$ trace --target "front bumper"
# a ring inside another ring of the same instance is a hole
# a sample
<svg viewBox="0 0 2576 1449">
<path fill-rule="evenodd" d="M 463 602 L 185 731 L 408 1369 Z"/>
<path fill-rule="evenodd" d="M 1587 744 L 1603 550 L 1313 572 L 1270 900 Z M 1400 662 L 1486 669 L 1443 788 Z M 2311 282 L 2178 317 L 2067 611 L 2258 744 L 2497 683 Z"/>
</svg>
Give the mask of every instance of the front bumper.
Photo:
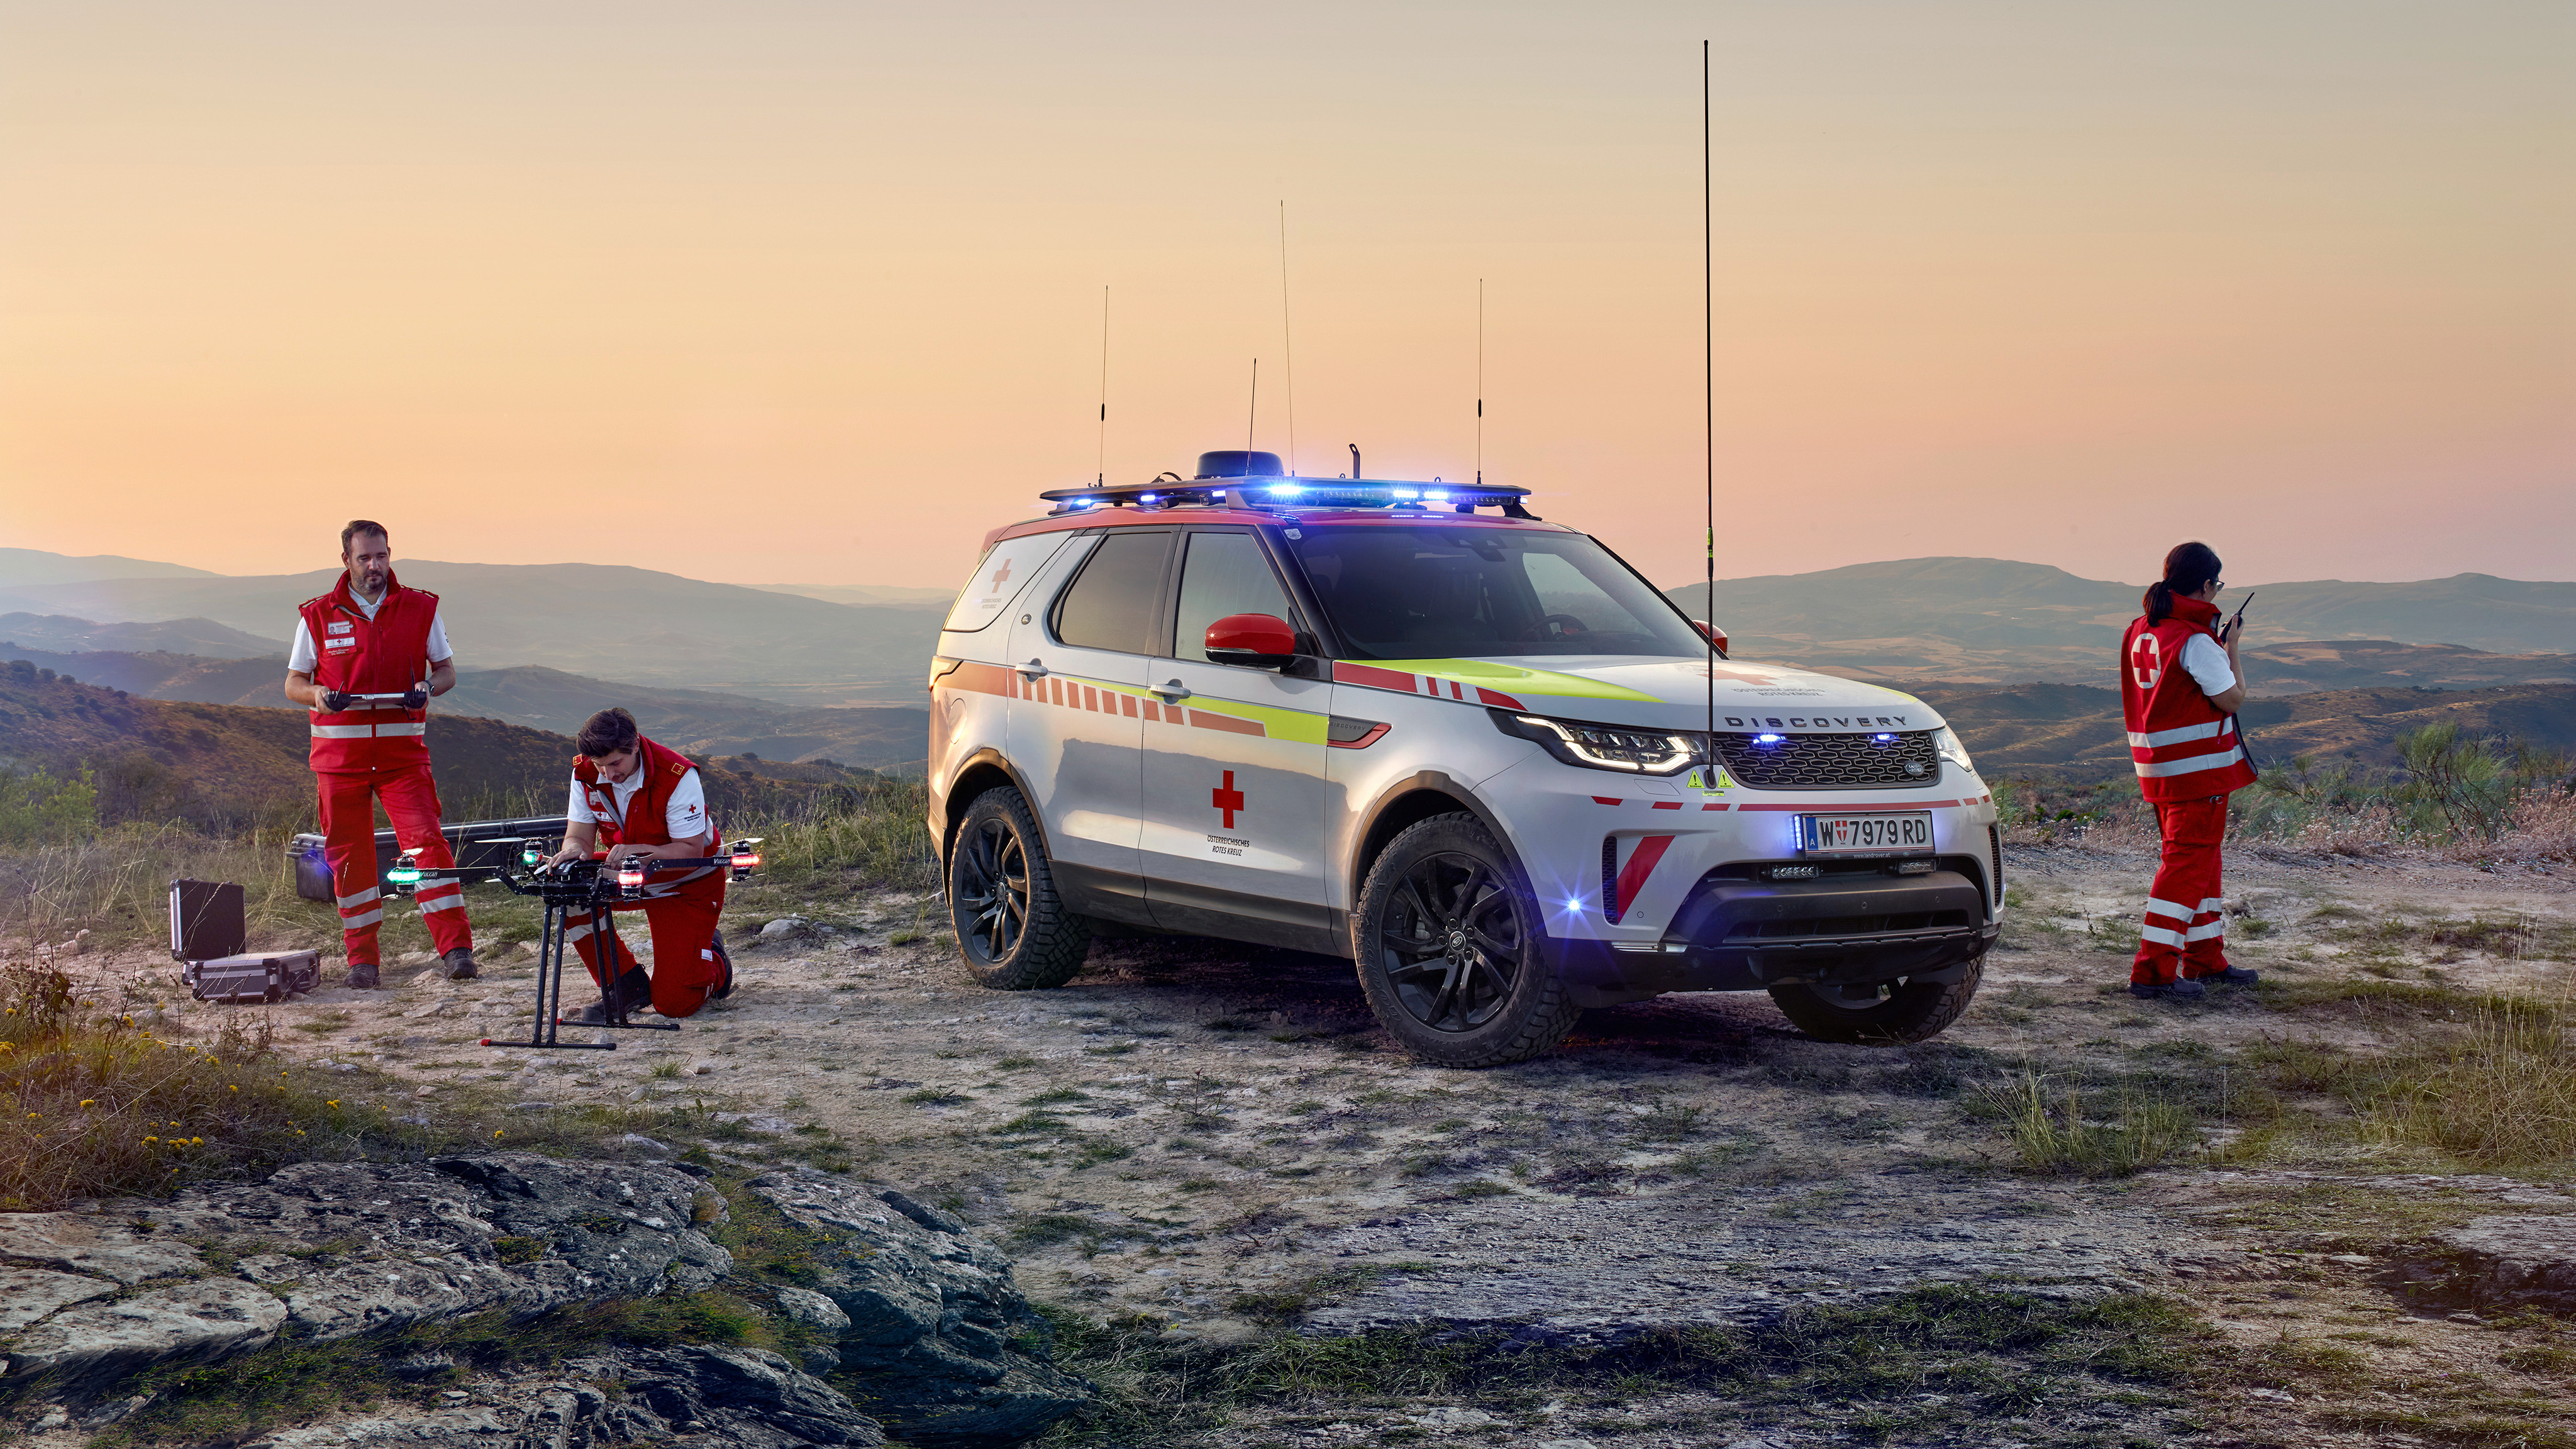
<svg viewBox="0 0 2576 1449">
<path fill-rule="evenodd" d="M 1938 980 L 1957 973 L 1992 946 L 1998 931 L 1979 861 L 1944 856 L 1933 872 L 1903 877 L 1870 870 L 1837 872 L 1812 880 L 1772 881 L 1761 877 L 1761 862 L 1712 871 L 1695 884 L 1659 940 L 1618 943 L 1549 937 L 1554 963 L 1581 1005 L 1606 1005 L 1674 991 L 1754 990 L 1789 984 L 1856 984 L 1897 979 Z"/>
</svg>

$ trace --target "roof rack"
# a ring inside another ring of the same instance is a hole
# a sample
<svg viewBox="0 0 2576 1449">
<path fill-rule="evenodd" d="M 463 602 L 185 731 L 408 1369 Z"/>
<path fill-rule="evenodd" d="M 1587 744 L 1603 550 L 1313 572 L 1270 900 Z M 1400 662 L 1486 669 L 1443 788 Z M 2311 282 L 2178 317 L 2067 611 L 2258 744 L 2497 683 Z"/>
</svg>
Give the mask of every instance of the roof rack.
<svg viewBox="0 0 2576 1449">
<path fill-rule="evenodd" d="M 1536 519 L 1521 503 L 1531 490 L 1514 486 L 1369 479 L 1328 479 L 1273 475 L 1249 475 L 1230 478 L 1202 477 L 1184 481 L 1169 473 L 1145 484 L 1094 486 L 1041 492 L 1040 498 L 1056 505 L 1050 516 L 1107 508 L 1225 507 L 1276 510 L 1305 508 L 1419 510 L 1443 509 L 1470 515 L 1480 507 L 1497 507 L 1506 518 Z"/>
</svg>

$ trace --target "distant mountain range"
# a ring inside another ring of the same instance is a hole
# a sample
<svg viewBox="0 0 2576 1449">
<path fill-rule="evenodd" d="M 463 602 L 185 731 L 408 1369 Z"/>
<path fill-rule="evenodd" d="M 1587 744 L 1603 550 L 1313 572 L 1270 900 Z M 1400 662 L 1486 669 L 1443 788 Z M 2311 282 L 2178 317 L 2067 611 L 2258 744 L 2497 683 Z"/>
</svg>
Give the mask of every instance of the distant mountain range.
<svg viewBox="0 0 2576 1449">
<path fill-rule="evenodd" d="M 289 646 L 287 637 L 261 637 L 201 618 L 102 624 L 79 618 L 18 612 L 0 614 L 0 639 L 32 648 L 66 652 L 164 652 L 218 658 L 284 657 Z"/>
<path fill-rule="evenodd" d="M 766 592 L 788 593 L 850 606 L 936 611 L 944 615 L 956 595 L 955 590 L 862 585 L 790 585 L 748 585 Z"/>
<path fill-rule="evenodd" d="M 1710 618 L 1730 632 L 1734 652 L 1874 680 L 2111 683 L 2120 632 L 2138 612 L 2143 585 L 2088 580 L 2047 566 L 1992 559 L 1932 558 L 1867 564 L 1806 574 L 1720 580 L 1711 607 L 1706 586 L 1694 584 L 1666 591 L 1691 616 Z M 2576 653 L 2576 583 L 2526 582 L 2465 573 L 2448 579 L 2386 584 L 2327 581 L 2258 584 L 2248 616 L 2248 647 L 2260 649 L 2289 641 L 2363 640 L 2451 646 L 2511 655 Z M 2221 603 L 2231 611 L 2247 590 L 2231 589 Z"/>
<path fill-rule="evenodd" d="M 535 665 L 652 685 L 723 689 L 810 704 L 849 704 L 917 698 L 938 633 L 940 612 L 917 608 L 863 607 L 613 565 L 480 565 L 397 559 L 397 575 L 406 584 L 436 592 L 464 669 Z M 115 623 L 199 618 L 266 638 L 291 638 L 296 606 L 334 586 L 336 570 L 248 577 L 136 577 L 26 585 L 0 590 L 0 608 Z"/>
<path fill-rule="evenodd" d="M 0 589 L 114 579 L 153 577 L 222 577 L 212 572 L 176 564 L 128 558 L 114 555 L 68 556 L 37 550 L 0 547 Z"/>
</svg>

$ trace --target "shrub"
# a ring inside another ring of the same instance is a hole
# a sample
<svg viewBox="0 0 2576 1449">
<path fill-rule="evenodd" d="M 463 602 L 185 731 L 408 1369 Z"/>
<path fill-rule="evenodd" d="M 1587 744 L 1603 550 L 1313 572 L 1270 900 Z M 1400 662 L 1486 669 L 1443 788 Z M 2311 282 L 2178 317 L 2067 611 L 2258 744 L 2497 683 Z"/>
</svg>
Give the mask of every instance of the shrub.
<svg viewBox="0 0 2576 1449">
<path fill-rule="evenodd" d="M 74 842 L 91 838 L 98 830 L 98 793 L 90 771 L 60 779 L 41 767 L 21 771 L 0 769 L 0 844 L 17 846 Z"/>
</svg>

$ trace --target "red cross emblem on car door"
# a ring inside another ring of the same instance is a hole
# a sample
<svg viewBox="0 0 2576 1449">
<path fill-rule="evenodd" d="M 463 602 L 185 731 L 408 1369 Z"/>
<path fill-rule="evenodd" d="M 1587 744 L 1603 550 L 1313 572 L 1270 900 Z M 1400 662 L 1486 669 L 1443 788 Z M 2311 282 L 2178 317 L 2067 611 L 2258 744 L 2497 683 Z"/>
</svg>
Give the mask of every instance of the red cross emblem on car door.
<svg viewBox="0 0 2576 1449">
<path fill-rule="evenodd" d="M 1212 806 L 1223 813 L 1223 828 L 1234 829 L 1236 813 L 1245 810 L 1245 797 L 1234 785 L 1234 771 L 1224 771 L 1222 785 L 1212 791 Z"/>
</svg>

